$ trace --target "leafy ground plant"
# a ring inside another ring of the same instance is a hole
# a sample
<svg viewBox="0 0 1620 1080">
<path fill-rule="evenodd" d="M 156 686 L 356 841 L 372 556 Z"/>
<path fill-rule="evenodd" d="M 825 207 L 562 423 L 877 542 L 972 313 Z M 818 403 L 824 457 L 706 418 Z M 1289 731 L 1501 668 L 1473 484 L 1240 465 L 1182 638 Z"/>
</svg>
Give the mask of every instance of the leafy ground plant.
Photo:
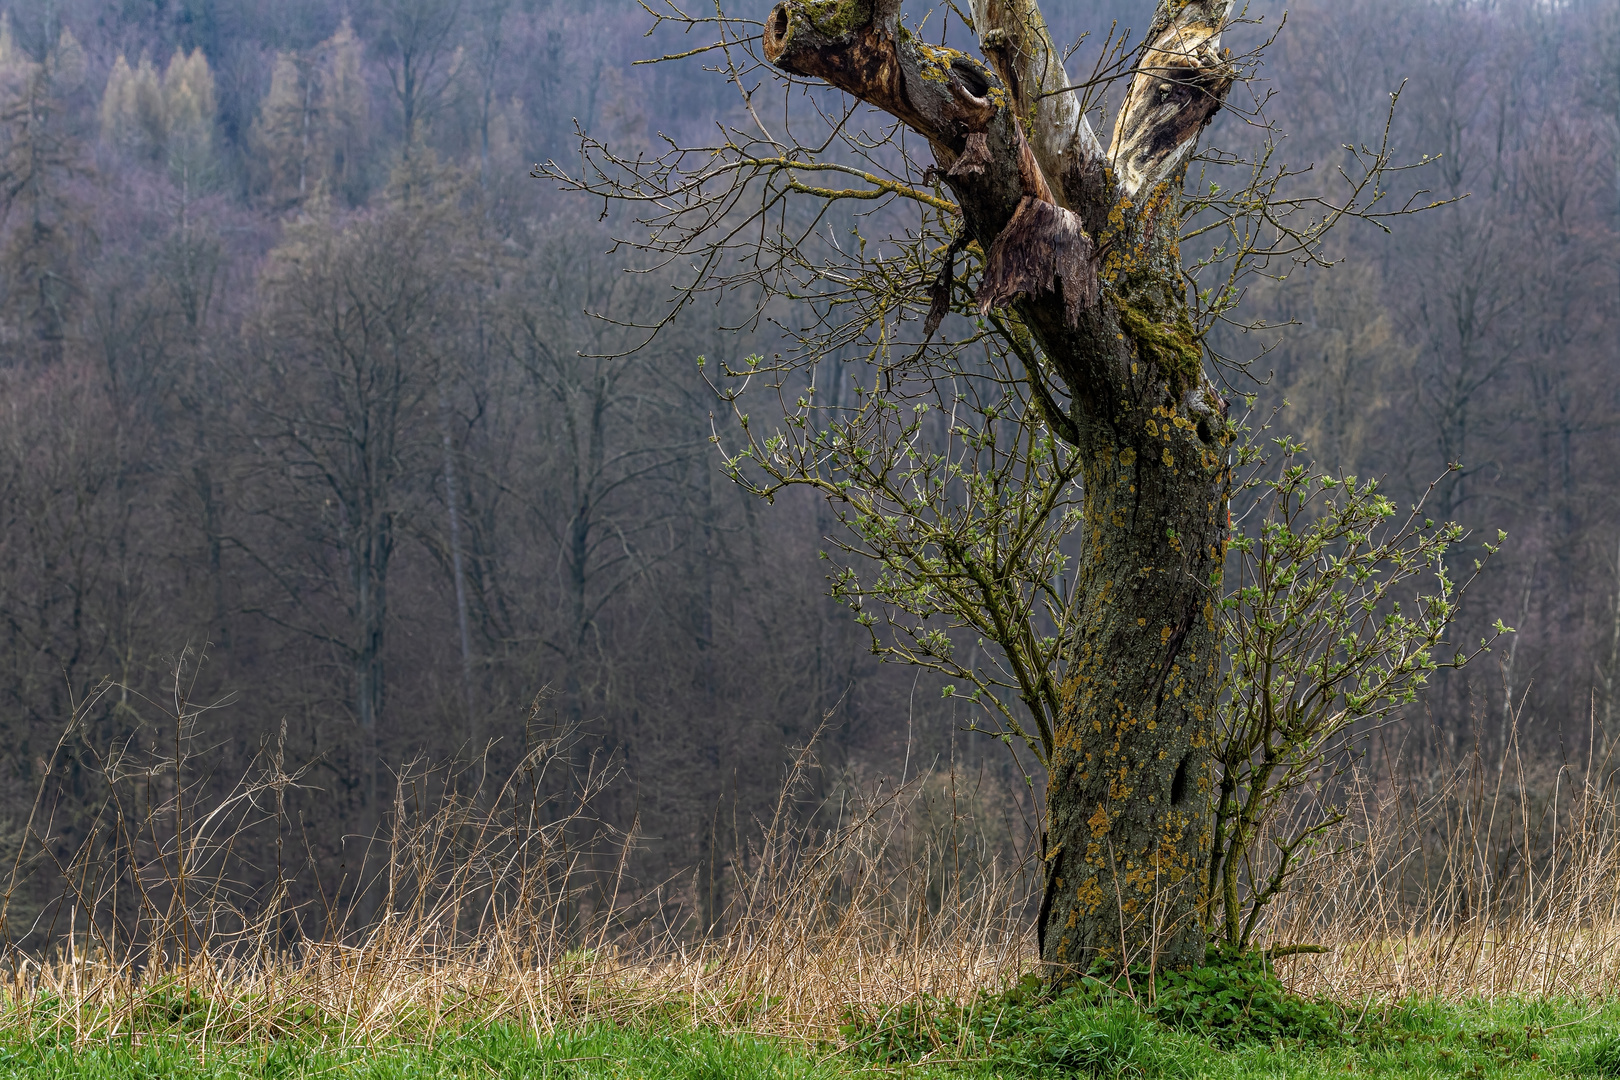
<svg viewBox="0 0 1620 1080">
<path fill-rule="evenodd" d="M 1100 969 L 1056 992 L 1031 975 L 1006 993 L 985 996 L 966 1008 L 941 999 L 928 999 L 871 1016 L 854 1016 L 842 1032 L 859 1053 L 871 1060 L 887 1064 L 969 1056 L 1029 1069 L 1050 1067 L 1072 1073 L 1107 1075 L 1149 1074 L 1165 1056 L 1158 1036 L 1178 1031 L 1223 1048 L 1245 1045 L 1335 1046 L 1345 1043 L 1346 1012 L 1330 1002 L 1309 1000 L 1289 991 L 1262 954 L 1211 947 L 1206 965 L 1186 971 L 1153 974 L 1143 967 L 1122 974 Z"/>
<path fill-rule="evenodd" d="M 1472 545 L 1463 526 L 1430 518 L 1425 508 L 1440 479 L 1404 511 L 1372 481 L 1323 472 L 1309 461 L 1307 448 L 1289 437 L 1275 438 L 1265 453 L 1264 428 L 1239 448 L 1249 472 L 1235 493 L 1227 595 L 1220 599 L 1227 666 L 1217 714 L 1217 786 L 1207 891 L 1211 937 L 1244 951 L 1251 947 L 1266 907 L 1286 889 L 1315 849 L 1347 816 L 1329 793 L 1375 730 L 1410 707 L 1436 670 L 1464 667 L 1512 630 L 1498 621 L 1489 638 L 1457 644 L 1456 618 L 1462 600 L 1502 541 Z"/>
</svg>

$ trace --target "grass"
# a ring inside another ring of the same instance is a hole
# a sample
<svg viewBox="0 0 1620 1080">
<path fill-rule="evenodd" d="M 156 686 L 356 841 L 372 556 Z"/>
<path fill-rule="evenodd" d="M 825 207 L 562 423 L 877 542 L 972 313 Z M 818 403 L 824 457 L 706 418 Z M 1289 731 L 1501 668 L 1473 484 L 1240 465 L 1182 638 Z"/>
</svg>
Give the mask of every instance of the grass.
<svg viewBox="0 0 1620 1080">
<path fill-rule="evenodd" d="M 1168 1023 L 1128 1003 L 1096 1004 L 1069 995 L 1055 1001 L 997 1009 L 998 1031 L 967 1043 L 931 1043 L 915 1025 L 912 1040 L 861 1040 L 810 1045 L 740 1031 L 673 1023 L 637 1027 L 606 1025 L 544 1033 L 497 1025 L 411 1039 L 396 1036 L 341 1045 L 311 1034 L 210 1045 L 185 1034 L 151 1032 L 75 1046 L 72 1037 L 29 1039 L 13 1028 L 0 1030 L 0 1077 L 129 1080 L 162 1077 L 370 1078 L 467 1077 L 557 1078 L 620 1077 L 660 1080 L 825 1080 L 862 1075 L 955 1078 L 1027 1077 L 1302 1078 L 1349 1075 L 1369 1077 L 1620 1077 L 1620 1004 L 1594 1008 L 1570 1002 L 1406 1002 L 1364 1010 L 1343 1030 L 1270 1038 L 1211 1038 L 1208 1032 Z"/>
<path fill-rule="evenodd" d="M 77 1049 L 68 1045 L 0 1044 L 0 1076 L 77 1078 L 115 1080 L 155 1077 L 191 1078 L 340 1076 L 381 1080 L 411 1077 L 512 1077 L 557 1078 L 601 1076 L 679 1078 L 804 1078 L 837 1076 L 836 1068 L 758 1037 L 705 1031 L 656 1033 L 604 1027 L 595 1030 L 538 1037 L 506 1027 L 468 1031 L 420 1042 L 393 1039 L 338 1048 L 293 1038 L 253 1045 L 230 1044 L 207 1051 L 188 1042 L 161 1040 L 136 1046 L 127 1041 Z"/>
<path fill-rule="evenodd" d="M 797 763 L 778 807 L 728 884 L 726 917 L 714 933 L 696 934 L 687 913 L 696 892 L 637 899 L 626 894 L 622 838 L 601 831 L 585 808 L 606 777 L 580 779 L 575 818 L 550 815 L 544 769 L 570 758 L 565 738 L 536 745 L 520 774 L 486 799 L 409 775 L 344 905 L 293 904 L 281 879 L 248 876 L 236 842 L 251 829 L 283 831 L 281 764 L 215 805 L 178 783 L 119 794 L 118 829 L 91 837 L 62 870 L 63 894 L 34 918 L 11 920 L 17 873 L 0 895 L 0 1077 L 646 1077 L 650 1078 L 1029 1077 L 1620 1077 L 1620 787 L 1606 771 L 1576 778 L 1563 766 L 1546 782 L 1474 756 L 1440 782 L 1354 789 L 1344 831 L 1267 913 L 1256 940 L 1262 947 L 1314 946 L 1275 962 L 1220 952 L 1194 973 L 1088 980 L 1055 995 L 1036 979 L 1030 927 L 1041 866 L 959 800 L 955 776 L 843 799 L 836 827 L 813 829 L 790 810 L 805 761 Z M 52 807 L 30 817 L 31 843 L 46 852 Z M 375 902 L 364 918 L 353 907 L 364 894 Z"/>
<path fill-rule="evenodd" d="M 1289 989 L 1261 957 L 1213 951 L 1206 967 L 1153 980 L 1090 977 L 1057 993 L 1030 973 L 1001 992 L 982 990 L 967 1000 L 925 993 L 900 1000 L 847 1002 L 835 1030 L 808 1024 L 781 998 L 732 1003 L 729 1018 L 658 982 L 663 997 L 628 994 L 629 983 L 594 986 L 597 1019 L 565 1018 L 547 1025 L 535 1011 L 522 1020 L 451 1023 L 456 1007 L 401 1013 L 388 1025 L 357 1024 L 353 1015 L 310 1007 L 311 995 L 287 996 L 278 1009 L 268 994 L 203 993 L 169 977 L 95 1004 L 44 988 L 0 1011 L 0 1078 L 310 1077 L 634 1077 L 661 1080 L 815 1080 L 878 1075 L 923 1078 L 1310 1078 L 1345 1075 L 1380 1077 L 1620 1077 L 1620 1004 L 1544 998 L 1365 1000 L 1357 1004 L 1305 997 Z"/>
</svg>

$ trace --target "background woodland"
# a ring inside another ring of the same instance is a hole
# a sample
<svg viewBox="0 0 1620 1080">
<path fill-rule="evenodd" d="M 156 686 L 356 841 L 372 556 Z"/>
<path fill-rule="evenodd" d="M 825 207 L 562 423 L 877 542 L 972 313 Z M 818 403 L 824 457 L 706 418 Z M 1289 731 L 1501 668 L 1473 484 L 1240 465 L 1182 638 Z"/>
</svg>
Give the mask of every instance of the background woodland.
<svg viewBox="0 0 1620 1080">
<path fill-rule="evenodd" d="M 1026 845 L 1035 801 L 1008 751 L 961 730 L 973 718 L 926 677 L 874 663 L 866 632 L 829 598 L 820 552 L 835 520 L 809 497 L 760 504 L 729 485 L 709 440 L 716 402 L 695 358 L 735 361 L 774 342 L 740 296 L 693 308 L 645 347 L 626 353 L 670 294 L 667 276 L 625 273 L 611 240 L 635 224 L 529 177 L 531 164 L 576 153 L 575 123 L 623 153 L 687 141 L 743 114 L 737 89 L 691 65 L 629 65 L 692 43 L 643 35 L 650 20 L 633 1 L 339 0 L 26 0 L 0 5 L 0 800 L 0 856 L 12 865 L 37 795 L 52 815 L 10 919 L 12 936 L 49 933 L 54 868 L 109 822 L 109 783 L 173 785 L 174 713 L 196 714 L 180 782 L 223 792 L 270 759 L 303 771 L 276 819 L 238 841 L 268 877 L 285 842 L 295 898 L 352 892 L 367 837 L 394 803 L 401 773 L 447 763 L 503 775 L 531 741 L 570 727 L 575 769 L 623 773 L 593 804 L 605 823 L 635 837 L 629 887 L 702 926 L 716 923 L 778 797 L 787 761 L 823 727 L 807 808 L 923 775 L 942 830 L 964 821 L 1011 852 Z M 1439 157 L 1406 180 L 1456 204 L 1337 238 L 1338 268 L 1255 285 L 1245 314 L 1278 330 L 1223 329 L 1215 345 L 1270 377 L 1245 387 L 1330 468 L 1384 479 L 1386 492 L 1408 503 L 1453 461 L 1433 515 L 1510 539 L 1465 613 L 1464 641 L 1500 618 L 1519 632 L 1468 671 L 1444 677 L 1374 749 L 1418 777 L 1475 752 L 1494 764 L 1511 748 L 1547 799 L 1559 766 L 1620 741 L 1620 10 L 1604 0 L 1308 0 L 1293 7 L 1256 85 L 1290 162 L 1332 171 L 1348 143 L 1376 143 L 1400 88 L 1391 141 L 1403 158 Z M 1147 17 L 1145 4 L 1100 0 L 1052 12 L 1059 40 Z M 1229 111 L 1205 141 L 1244 138 L 1244 116 Z"/>
</svg>

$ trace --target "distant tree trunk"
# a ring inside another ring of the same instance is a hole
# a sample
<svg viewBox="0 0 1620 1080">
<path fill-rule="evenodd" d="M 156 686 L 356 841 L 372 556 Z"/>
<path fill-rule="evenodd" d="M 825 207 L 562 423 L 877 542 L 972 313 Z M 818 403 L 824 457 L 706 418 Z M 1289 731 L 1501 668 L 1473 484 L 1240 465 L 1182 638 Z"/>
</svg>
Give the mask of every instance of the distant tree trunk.
<svg viewBox="0 0 1620 1080">
<path fill-rule="evenodd" d="M 1597 684 L 1601 692 L 1602 704 L 1600 734 L 1600 744 L 1594 755 L 1608 769 L 1609 751 L 1619 733 L 1615 728 L 1617 696 L 1620 696 L 1620 543 L 1615 546 L 1612 570 L 1614 577 L 1614 591 L 1606 614 L 1608 618 L 1607 633 L 1608 638 L 1606 654 L 1597 666 Z"/>
<path fill-rule="evenodd" d="M 378 769 L 381 751 L 378 726 L 383 710 L 386 681 L 384 652 L 387 610 L 386 581 L 393 543 L 391 514 L 384 514 L 381 520 L 366 523 L 364 530 L 354 537 L 354 546 L 350 552 L 350 574 L 354 600 L 354 616 L 358 639 L 352 655 L 356 688 L 356 706 L 362 734 L 367 813 L 373 827 L 382 819 L 378 800 Z"/>
<path fill-rule="evenodd" d="M 456 45 L 460 11 L 460 0 L 388 0 L 381 6 L 384 15 L 383 38 L 390 51 L 385 59 L 393 90 L 400 104 L 402 124 L 401 158 L 407 164 L 413 161 L 418 144 L 424 135 L 423 126 L 455 86 L 461 57 Z"/>
<path fill-rule="evenodd" d="M 448 396 L 441 385 L 439 392 L 439 405 L 443 454 L 443 468 L 448 512 L 449 542 L 461 661 L 462 704 L 464 711 L 465 735 L 471 753 L 476 755 L 481 734 L 473 706 L 473 667 L 470 626 L 463 555 L 460 494 L 455 465 L 455 456 L 450 419 L 451 413 Z"/>
<path fill-rule="evenodd" d="M 827 81 L 898 118 L 929 140 L 941 172 L 958 200 L 967 234 L 987 254 L 980 309 L 1012 305 L 1063 382 L 1070 404 L 1049 409 L 1052 428 L 1084 456 L 1084 546 L 1075 572 L 1080 610 L 1049 766 L 1046 890 L 1038 919 L 1042 958 L 1057 975 L 1082 971 L 1098 960 L 1180 967 L 1203 960 L 1214 706 L 1219 666 L 1215 608 L 1224 556 L 1228 486 L 1226 405 L 1202 370 L 1201 349 L 1188 313 L 1178 249 L 1180 188 L 1198 134 L 1220 106 L 1233 78 L 1219 45 L 1230 4 L 1224 0 L 1160 3 L 1108 152 L 1093 134 L 1033 0 L 975 0 L 972 18 L 994 72 L 962 53 L 927 46 L 899 25 L 899 0 L 856 0 L 814 5 L 794 0 L 775 6 L 764 27 L 765 55 L 786 71 Z"/>
<path fill-rule="evenodd" d="M 481 53 L 479 60 L 480 95 L 479 102 L 479 184 L 487 184 L 489 175 L 490 129 L 495 97 L 495 82 L 503 49 L 502 25 L 510 0 L 486 0 L 479 12 L 482 33 L 480 39 Z"/>
<path fill-rule="evenodd" d="M 298 197 L 301 204 L 306 194 L 308 168 L 311 156 L 311 130 L 314 114 L 314 81 L 306 75 L 303 82 L 302 105 L 300 119 L 300 150 L 298 164 Z"/>
</svg>

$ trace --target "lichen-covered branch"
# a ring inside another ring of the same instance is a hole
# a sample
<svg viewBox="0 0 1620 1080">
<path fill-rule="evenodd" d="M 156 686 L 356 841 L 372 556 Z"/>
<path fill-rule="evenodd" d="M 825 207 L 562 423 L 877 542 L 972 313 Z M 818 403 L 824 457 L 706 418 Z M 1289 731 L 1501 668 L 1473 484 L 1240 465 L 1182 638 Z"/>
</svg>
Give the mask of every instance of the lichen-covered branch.
<svg viewBox="0 0 1620 1080">
<path fill-rule="evenodd" d="M 985 64 L 959 51 L 930 45 L 899 25 L 898 4 L 867 0 L 788 0 L 776 6 L 766 19 L 763 38 L 764 55 L 776 66 L 792 74 L 821 79 L 899 119 L 928 140 L 975 233 L 986 248 L 1016 210 L 1028 178 L 1020 176 L 1019 151 L 1022 137 L 1007 107 L 1009 101 L 998 77 Z M 972 153 L 960 168 L 953 168 L 972 146 Z"/>
</svg>

